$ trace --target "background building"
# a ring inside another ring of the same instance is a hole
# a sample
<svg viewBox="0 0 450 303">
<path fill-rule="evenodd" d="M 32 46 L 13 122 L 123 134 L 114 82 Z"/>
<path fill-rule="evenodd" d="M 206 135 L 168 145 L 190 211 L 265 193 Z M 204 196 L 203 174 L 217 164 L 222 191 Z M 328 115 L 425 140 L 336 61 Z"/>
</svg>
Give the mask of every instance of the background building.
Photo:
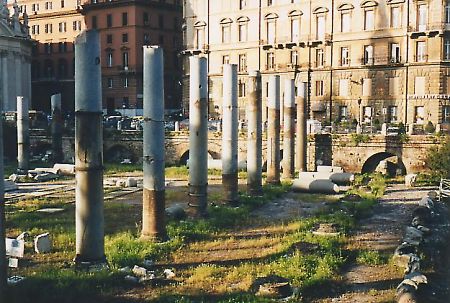
<svg viewBox="0 0 450 303">
<path fill-rule="evenodd" d="M 130 113 L 136 113 L 135 109 L 142 109 L 143 95 L 143 45 L 161 45 L 164 50 L 165 74 L 165 101 L 166 109 L 180 108 L 181 98 L 181 64 L 179 64 L 178 54 L 182 48 L 182 38 L 181 31 L 182 13 L 180 1 L 173 0 L 161 1 L 128 0 L 93 2 L 82 5 L 82 12 L 85 17 L 87 28 L 97 28 L 100 32 L 102 51 L 102 69 L 103 103 L 108 112 L 113 112 L 118 109 L 131 109 Z"/>
<path fill-rule="evenodd" d="M 31 93 L 31 41 L 28 32 L 27 24 L 19 22 L 19 8 L 16 6 L 11 6 L 11 13 L 3 0 L 0 4 L 0 64 L 1 86 L 0 95 L 3 111 L 16 111 L 17 96 L 25 96 L 29 101 Z"/>
<path fill-rule="evenodd" d="M 135 109 L 142 109 L 142 45 L 162 45 L 165 50 L 165 60 L 166 74 L 165 88 L 166 94 L 165 99 L 167 108 L 179 107 L 181 100 L 181 88 L 179 84 L 181 77 L 181 66 L 176 55 L 182 47 L 181 26 L 182 13 L 180 1 L 176 0 L 161 1 L 157 0 L 117 0 L 113 1 L 57 0 L 18 0 L 20 11 L 29 13 L 28 19 L 31 36 L 35 41 L 33 49 L 32 76 L 33 91 L 32 102 L 34 109 L 49 111 L 51 94 L 62 92 L 63 110 L 72 111 L 74 107 L 74 39 L 82 30 L 95 28 L 100 31 L 102 54 L 102 70 L 103 108 L 111 112 L 128 109 L 130 114 L 136 114 Z"/>
<path fill-rule="evenodd" d="M 423 125 L 429 121 L 435 123 L 450 123 L 450 1 L 444 0 L 415 1 L 407 0 L 358 1 L 352 0 L 336 1 L 316 0 L 241 0 L 231 1 L 187 0 L 184 10 L 185 75 L 184 82 L 188 81 L 187 57 L 194 54 L 200 54 L 209 58 L 210 114 L 220 114 L 221 96 L 221 66 L 225 63 L 238 63 L 241 118 L 245 111 L 245 90 L 247 71 L 260 70 L 263 77 L 263 109 L 266 104 L 268 76 L 274 74 L 296 79 L 296 85 L 306 81 L 308 89 L 310 118 L 331 122 L 361 120 L 366 123 L 384 122 Z M 184 90 L 184 100 L 186 105 L 188 93 Z M 263 119 L 267 116 L 264 110 Z"/>
</svg>

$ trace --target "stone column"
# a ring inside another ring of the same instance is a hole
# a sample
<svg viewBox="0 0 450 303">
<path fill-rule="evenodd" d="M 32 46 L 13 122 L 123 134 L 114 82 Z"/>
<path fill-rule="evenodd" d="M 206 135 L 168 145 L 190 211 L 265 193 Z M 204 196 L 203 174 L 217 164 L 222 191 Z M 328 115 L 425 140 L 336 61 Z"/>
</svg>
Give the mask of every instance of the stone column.
<svg viewBox="0 0 450 303">
<path fill-rule="evenodd" d="M 267 177 L 266 182 L 270 184 L 280 184 L 280 76 L 275 75 L 269 77 L 269 94 L 268 107 L 269 107 L 268 116 L 267 149 Z"/>
<path fill-rule="evenodd" d="M 1 51 L 2 69 L 2 86 L 3 106 L 3 110 L 6 111 L 16 110 L 16 108 L 11 108 L 10 103 L 12 102 L 9 100 L 8 81 L 9 83 L 8 71 L 9 73 L 8 66 L 8 52 L 6 51 Z"/>
<path fill-rule="evenodd" d="M 298 91 L 299 93 L 297 99 L 297 161 L 297 168 L 299 172 L 303 172 L 307 171 L 307 107 L 306 98 L 307 82 L 301 82 Z"/>
<path fill-rule="evenodd" d="M 286 79 L 284 89 L 285 90 L 284 97 L 284 103 L 283 144 L 283 178 L 288 179 L 294 178 L 294 158 L 295 136 L 295 124 L 294 120 L 295 114 L 295 79 Z"/>
<path fill-rule="evenodd" d="M 22 61 L 21 55 L 19 52 L 15 52 L 14 55 L 14 60 L 15 80 L 15 96 L 26 96 L 26 93 L 25 95 L 22 88 L 24 86 L 22 85 L 24 80 L 23 78 Z"/>
<path fill-rule="evenodd" d="M 17 172 L 20 174 L 27 174 L 29 167 L 30 142 L 29 135 L 29 107 L 28 100 L 22 96 L 17 96 L 17 136 L 18 150 L 17 155 L 18 167 Z"/>
<path fill-rule="evenodd" d="M 51 96 L 51 108 L 52 120 L 51 127 L 52 139 L 53 161 L 57 163 L 62 162 L 64 158 L 62 148 L 62 134 L 63 120 L 61 106 L 61 94 L 56 94 Z"/>
<path fill-rule="evenodd" d="M 256 196 L 262 196 L 262 121 L 261 78 L 259 71 L 253 71 L 249 73 L 248 86 L 248 92 L 247 115 L 248 122 L 247 133 L 247 191 L 249 195 Z"/>
<path fill-rule="evenodd" d="M 0 302 L 7 302 L 6 298 L 7 282 L 7 267 L 6 256 L 5 233 L 5 228 L 6 230 L 5 221 L 4 187 L 4 183 L 5 182 L 0 182 L 0 239 L 3 239 L 0 242 Z M 2 176 L 2 181 L 3 181 L 4 172 L 3 143 L 3 123 L 0 123 L 0 176 Z M 3 105 L 0 102 L 0 112 L 2 112 Z"/>
<path fill-rule="evenodd" d="M 103 202 L 103 148 L 102 125 L 102 99 L 101 80 L 100 47 L 99 33 L 95 30 L 87 30 L 78 35 L 75 41 L 75 154 L 76 180 L 76 211 L 75 215 L 76 235 L 76 255 L 75 262 L 80 266 L 82 262 L 93 263 L 102 263 L 106 261 L 104 250 L 104 225 Z"/>
<path fill-rule="evenodd" d="M 208 102 L 207 98 L 208 94 L 207 62 L 206 58 L 196 56 L 190 57 L 190 85 L 189 126 L 189 206 L 194 208 L 195 216 L 206 216 L 207 212 L 207 194 L 208 172 L 207 162 L 208 156 L 208 130 L 207 126 L 208 120 Z"/>
<path fill-rule="evenodd" d="M 222 117 L 223 121 L 222 144 L 222 182 L 224 190 L 224 200 L 231 204 L 236 204 L 238 201 L 238 111 L 237 82 L 237 65 L 233 64 L 225 64 L 223 67 L 223 112 Z"/>
<path fill-rule="evenodd" d="M 143 102 L 144 112 L 143 135 L 143 149 L 144 153 L 143 158 L 144 183 L 143 196 L 143 218 L 142 237 L 158 241 L 163 241 L 167 240 L 167 234 L 165 224 L 165 139 L 164 116 L 164 71 L 163 48 L 156 46 L 144 46 L 144 70 L 143 74 L 144 82 L 143 92 L 144 96 Z"/>
</svg>

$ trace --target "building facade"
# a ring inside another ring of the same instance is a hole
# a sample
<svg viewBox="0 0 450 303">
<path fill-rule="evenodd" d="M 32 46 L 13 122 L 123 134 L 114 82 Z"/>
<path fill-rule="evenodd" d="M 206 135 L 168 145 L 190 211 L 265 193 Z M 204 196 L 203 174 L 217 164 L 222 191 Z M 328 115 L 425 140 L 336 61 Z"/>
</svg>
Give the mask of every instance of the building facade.
<svg viewBox="0 0 450 303">
<path fill-rule="evenodd" d="M 19 0 L 17 3 L 21 12 L 28 14 L 28 24 L 31 37 L 34 40 L 32 52 L 32 66 L 31 70 L 32 80 L 32 107 L 37 110 L 50 111 L 50 95 L 57 93 L 61 93 L 62 97 L 62 108 L 67 111 L 72 111 L 74 106 L 74 39 L 85 27 L 84 19 L 79 10 L 81 4 L 80 0 L 60 0 L 56 1 L 46 0 Z"/>
<path fill-rule="evenodd" d="M 15 111 L 17 107 L 17 96 L 22 96 L 30 100 L 31 92 L 31 40 L 29 36 L 26 17 L 24 24 L 19 21 L 20 15 L 18 5 L 11 6 L 11 13 L 5 1 L 0 3 L 0 72 L 1 80 L 0 98 L 3 111 Z"/>
<path fill-rule="evenodd" d="M 32 99 L 34 109 L 49 111 L 51 94 L 62 93 L 63 110 L 74 111 L 74 41 L 76 36 L 86 29 L 96 29 L 100 31 L 102 53 L 101 60 L 102 68 L 103 106 L 105 111 L 113 112 L 124 109 L 142 109 L 142 45 L 161 45 L 165 48 L 166 82 L 166 107 L 176 107 L 181 101 L 181 88 L 178 84 L 181 78 L 181 67 L 175 54 L 179 52 L 182 46 L 181 27 L 182 11 L 180 2 L 176 0 L 161 1 L 157 0 L 125 0 L 105 1 L 90 0 L 17 0 L 20 10 L 27 13 L 31 37 L 35 40 L 33 51 L 32 73 L 33 93 Z"/>
<path fill-rule="evenodd" d="M 245 112 L 246 79 L 249 70 L 258 70 L 262 73 L 263 89 L 263 108 L 266 108 L 268 76 L 276 74 L 284 78 L 296 79 L 296 87 L 304 87 L 301 83 L 306 83 L 310 118 L 324 122 L 361 121 L 365 123 L 380 122 L 413 124 L 421 126 L 429 122 L 435 124 L 450 123 L 450 0 L 382 0 L 378 1 L 344 0 L 340 1 L 318 0 L 239 0 L 231 1 L 187 0 L 184 10 L 184 27 L 185 58 L 197 54 L 208 58 L 210 113 L 220 115 L 221 95 L 221 67 L 225 62 L 238 64 L 241 117 Z M 188 82 L 188 66 L 184 63 L 184 82 Z M 267 110 L 263 110 L 263 120 L 267 118 Z M 188 97 L 185 90 L 184 97 L 185 105 Z"/>
<path fill-rule="evenodd" d="M 177 0 L 156 1 L 140 0 L 118 0 L 101 2 L 93 1 L 82 6 L 82 12 L 85 17 L 87 28 L 94 28 L 100 30 L 101 47 L 103 103 L 108 112 L 124 109 L 142 109 L 143 95 L 143 45 L 160 45 L 164 49 L 165 83 L 165 108 L 180 108 L 181 98 L 181 64 L 179 64 L 178 54 L 182 48 L 182 36 L 181 32 L 182 14 L 181 2 Z"/>
</svg>

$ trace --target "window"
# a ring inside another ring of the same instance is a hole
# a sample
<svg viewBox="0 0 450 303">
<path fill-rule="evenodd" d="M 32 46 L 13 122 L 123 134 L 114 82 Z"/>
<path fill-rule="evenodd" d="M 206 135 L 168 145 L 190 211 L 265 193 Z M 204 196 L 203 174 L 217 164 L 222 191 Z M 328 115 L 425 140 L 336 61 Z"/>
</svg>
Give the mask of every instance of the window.
<svg viewBox="0 0 450 303">
<path fill-rule="evenodd" d="M 78 30 L 79 32 L 81 29 L 81 21 L 73 21 L 73 30 L 76 31 Z"/>
<path fill-rule="evenodd" d="M 223 65 L 228 64 L 230 64 L 230 59 L 229 55 L 224 55 L 222 58 L 222 63 Z"/>
<path fill-rule="evenodd" d="M 247 41 L 248 37 L 248 33 L 247 28 L 248 30 L 248 26 L 247 22 L 242 22 L 238 24 L 238 36 L 239 42 L 243 42 Z"/>
<path fill-rule="evenodd" d="M 348 66 L 350 62 L 349 55 L 349 48 L 347 47 L 342 47 L 341 50 L 341 65 L 344 66 Z"/>
<path fill-rule="evenodd" d="M 92 28 L 95 29 L 97 28 L 97 16 L 92 16 Z"/>
<path fill-rule="evenodd" d="M 388 115 L 387 119 L 389 123 L 396 123 L 398 120 L 398 110 L 397 106 L 389 106 L 388 109 L 387 115 Z"/>
<path fill-rule="evenodd" d="M 349 93 L 349 80 L 347 79 L 340 79 L 339 82 L 339 96 L 343 97 L 347 97 Z"/>
<path fill-rule="evenodd" d="M 222 43 L 230 43 L 231 39 L 231 24 L 229 23 L 225 23 L 227 24 L 222 24 Z"/>
<path fill-rule="evenodd" d="M 346 12 L 342 12 L 341 17 L 341 32 L 346 33 L 344 32 L 349 32 L 351 28 L 351 16 L 349 11 L 344 11 Z"/>
<path fill-rule="evenodd" d="M 347 121 L 348 117 L 348 110 L 347 106 L 340 106 L 339 109 L 339 121 Z"/>
<path fill-rule="evenodd" d="M 111 14 L 107 14 L 107 19 L 105 20 L 107 20 L 106 24 L 107 22 L 107 27 L 110 28 L 112 27 L 112 23 L 113 23 L 112 19 L 112 15 Z"/>
<path fill-rule="evenodd" d="M 400 7 L 391 7 L 391 13 L 390 24 L 391 28 L 400 28 L 401 26 L 401 11 Z"/>
<path fill-rule="evenodd" d="M 160 29 L 163 29 L 164 27 L 164 17 L 163 15 L 159 15 L 158 18 L 158 24 Z"/>
<path fill-rule="evenodd" d="M 47 10 L 51 10 L 52 8 L 52 2 L 45 2 L 45 9 Z"/>
<path fill-rule="evenodd" d="M 146 12 L 144 12 L 143 15 L 143 24 L 145 25 L 149 25 L 149 14 Z"/>
<path fill-rule="evenodd" d="M 325 16 L 321 15 L 318 15 L 316 18 L 316 36 L 317 40 L 324 40 L 325 38 Z"/>
<path fill-rule="evenodd" d="M 447 1 L 445 5 L 445 23 L 448 24 L 450 23 L 450 1 Z"/>
<path fill-rule="evenodd" d="M 276 21 L 273 19 L 269 20 L 267 20 L 266 24 L 267 32 L 267 36 L 266 36 L 268 44 L 274 44 L 276 39 Z"/>
<path fill-rule="evenodd" d="M 373 45 L 367 45 L 365 46 L 364 47 L 364 53 L 363 64 L 366 65 L 373 65 L 374 63 L 374 52 Z"/>
<path fill-rule="evenodd" d="M 125 76 L 123 79 L 123 86 L 124 88 L 128 88 L 129 86 L 129 78 Z"/>
<path fill-rule="evenodd" d="M 247 63 L 246 54 L 240 54 L 239 57 L 239 62 L 238 69 L 240 72 L 244 72 L 247 71 Z"/>
<path fill-rule="evenodd" d="M 127 33 L 123 33 L 122 36 L 122 42 L 124 43 L 128 43 L 128 34 Z"/>
<path fill-rule="evenodd" d="M 143 40 L 144 45 L 149 45 L 150 43 L 150 35 L 148 33 L 144 33 Z"/>
<path fill-rule="evenodd" d="M 61 3 L 61 8 L 64 8 L 65 6 L 65 1 L 63 0 L 61 0 L 60 5 Z"/>
<path fill-rule="evenodd" d="M 113 65 L 113 56 L 112 52 L 108 52 L 107 55 L 107 67 L 112 67 Z"/>
<path fill-rule="evenodd" d="M 291 62 L 292 66 L 297 66 L 298 64 L 298 52 L 297 50 L 293 50 L 292 52 L 291 50 Z"/>
<path fill-rule="evenodd" d="M 109 44 L 111 44 L 113 40 L 113 38 L 112 34 L 108 34 L 106 37 L 106 42 Z"/>
<path fill-rule="evenodd" d="M 128 52 L 123 52 L 122 55 L 122 64 L 125 69 L 127 69 L 129 64 L 129 56 Z"/>
<path fill-rule="evenodd" d="M 316 67 L 323 67 L 324 63 L 324 49 L 318 48 L 320 49 L 316 49 Z"/>
<path fill-rule="evenodd" d="M 122 108 L 128 108 L 129 106 L 129 98 L 127 97 L 123 97 L 122 102 Z"/>
<path fill-rule="evenodd" d="M 39 11 L 39 3 L 35 3 L 37 4 L 32 4 L 32 11 L 35 12 Z"/>
<path fill-rule="evenodd" d="M 32 25 L 31 30 L 32 34 L 37 35 L 39 34 L 39 25 Z"/>
<path fill-rule="evenodd" d="M 274 69 L 275 67 L 275 53 L 273 52 L 268 52 L 266 56 L 266 65 L 268 70 Z"/>
<path fill-rule="evenodd" d="M 44 46 L 44 50 L 46 54 L 51 54 L 53 52 L 53 48 L 51 43 L 45 43 Z"/>
<path fill-rule="evenodd" d="M 416 62 L 424 62 L 427 60 L 426 49 L 426 42 L 424 41 L 418 41 L 416 45 Z"/>
<path fill-rule="evenodd" d="M 204 47 L 205 35 L 205 31 L 203 26 L 201 27 L 197 27 L 196 30 L 196 48 L 199 49 Z"/>
<path fill-rule="evenodd" d="M 300 18 L 298 17 L 296 17 L 291 19 L 291 42 L 295 42 L 300 41 Z"/>
<path fill-rule="evenodd" d="M 400 50 L 400 44 L 398 43 L 391 43 L 391 53 L 390 62 L 393 63 L 400 63 L 401 59 Z"/>
<path fill-rule="evenodd" d="M 424 120 L 425 114 L 424 106 L 416 106 L 415 108 L 415 112 L 414 123 L 419 124 L 424 124 Z"/>
<path fill-rule="evenodd" d="M 448 105 L 444 105 L 442 108 L 442 122 L 445 123 L 450 123 L 450 106 Z"/>
<path fill-rule="evenodd" d="M 59 25 L 59 32 L 66 32 L 66 22 L 60 22 Z"/>
<path fill-rule="evenodd" d="M 108 78 L 107 81 L 107 87 L 109 88 L 113 88 L 113 78 Z"/>
<path fill-rule="evenodd" d="M 370 31 L 375 29 L 375 14 L 374 10 L 365 10 L 364 13 L 364 30 Z"/>
<path fill-rule="evenodd" d="M 417 22 L 418 30 L 421 31 L 425 31 L 427 28 L 427 6 L 424 4 L 420 4 L 417 8 Z"/>
<path fill-rule="evenodd" d="M 372 118 L 372 107 L 370 106 L 364 106 L 363 109 L 363 115 L 364 115 L 363 119 L 365 123 L 370 123 Z"/>
<path fill-rule="evenodd" d="M 426 78 L 422 76 L 415 77 L 414 87 L 414 91 L 415 95 L 421 96 L 425 95 L 425 80 Z"/>
<path fill-rule="evenodd" d="M 123 12 L 122 15 L 122 26 L 127 26 L 128 24 L 128 16 L 127 12 Z"/>
<path fill-rule="evenodd" d="M 324 94 L 324 82 L 321 80 L 319 80 L 315 82 L 315 95 L 318 96 L 323 96 Z"/>
<path fill-rule="evenodd" d="M 444 41 L 444 60 L 450 60 L 450 38 L 445 38 Z"/>
<path fill-rule="evenodd" d="M 238 85 L 238 97 L 245 97 L 246 95 L 246 88 L 245 81 L 239 80 Z"/>
<path fill-rule="evenodd" d="M 368 78 L 364 78 L 362 81 L 362 96 L 367 97 L 371 96 L 372 94 L 372 79 Z"/>
<path fill-rule="evenodd" d="M 400 78 L 398 77 L 393 77 L 389 78 L 389 95 L 392 96 L 396 96 L 400 94 Z"/>
<path fill-rule="evenodd" d="M 59 53 L 63 53 L 67 52 L 67 42 L 59 42 L 58 45 L 58 49 Z"/>
<path fill-rule="evenodd" d="M 52 33 L 52 24 L 45 24 L 45 28 L 44 26 L 45 30 L 45 33 Z"/>
<path fill-rule="evenodd" d="M 246 0 L 240 0 L 239 3 L 239 9 L 241 10 L 245 8 L 246 6 Z"/>
<path fill-rule="evenodd" d="M 272 6 L 273 2 L 273 0 L 267 0 L 267 6 Z"/>
</svg>

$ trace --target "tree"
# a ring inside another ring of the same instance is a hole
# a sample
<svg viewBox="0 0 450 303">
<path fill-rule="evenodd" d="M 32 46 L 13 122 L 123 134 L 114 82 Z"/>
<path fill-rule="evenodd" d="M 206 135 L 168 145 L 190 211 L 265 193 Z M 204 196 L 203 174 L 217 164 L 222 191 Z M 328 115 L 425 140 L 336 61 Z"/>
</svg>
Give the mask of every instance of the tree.
<svg viewBox="0 0 450 303">
<path fill-rule="evenodd" d="M 428 167 L 431 171 L 433 176 L 441 178 L 450 178 L 450 137 L 446 137 L 444 141 L 438 146 L 432 147 L 428 153 L 426 163 Z"/>
</svg>

